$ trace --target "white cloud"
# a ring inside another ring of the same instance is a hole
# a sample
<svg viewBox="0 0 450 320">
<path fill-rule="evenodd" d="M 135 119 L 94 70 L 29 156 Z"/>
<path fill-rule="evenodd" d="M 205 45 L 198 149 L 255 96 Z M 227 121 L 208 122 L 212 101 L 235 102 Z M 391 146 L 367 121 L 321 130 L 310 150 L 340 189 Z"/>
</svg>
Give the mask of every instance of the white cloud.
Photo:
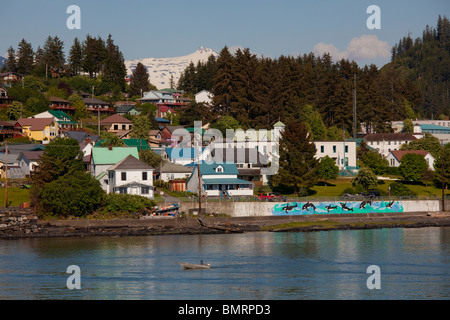
<svg viewBox="0 0 450 320">
<path fill-rule="evenodd" d="M 379 40 L 376 35 L 363 35 L 352 39 L 345 50 L 341 51 L 332 44 L 319 43 L 315 45 L 313 51 L 317 54 L 322 55 L 326 53 L 329 53 L 335 61 L 342 59 L 352 59 L 356 60 L 361 59 L 374 59 L 381 58 L 385 59 L 389 58 L 391 53 L 389 44 L 387 42 Z"/>
</svg>

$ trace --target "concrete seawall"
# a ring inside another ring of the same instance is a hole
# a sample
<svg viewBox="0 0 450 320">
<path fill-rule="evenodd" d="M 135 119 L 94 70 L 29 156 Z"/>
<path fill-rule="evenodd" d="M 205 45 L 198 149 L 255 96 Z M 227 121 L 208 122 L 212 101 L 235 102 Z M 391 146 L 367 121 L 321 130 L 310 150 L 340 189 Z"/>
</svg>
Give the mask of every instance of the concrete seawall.
<svg viewBox="0 0 450 320">
<path fill-rule="evenodd" d="M 280 202 L 267 202 L 263 201 L 259 202 L 202 202 L 202 213 L 217 215 L 224 214 L 231 217 L 259 217 L 279 215 L 297 215 L 330 214 L 347 214 L 382 213 L 387 214 L 395 212 L 435 212 L 442 211 L 442 201 L 438 200 L 402 200 L 396 201 L 395 206 L 389 207 L 390 202 L 386 201 L 382 202 L 372 201 L 374 202 L 361 209 L 362 201 L 351 201 L 344 204 L 351 210 L 342 210 L 342 202 L 310 202 L 316 209 L 313 210 L 311 206 L 307 209 L 303 209 L 305 202 L 292 203 Z M 190 213 L 198 213 L 198 202 L 184 202 L 179 205 L 181 205 L 181 212 Z M 291 206 L 294 210 L 288 211 L 285 206 Z M 324 211 L 325 206 L 333 208 L 332 210 Z M 447 201 L 446 206 L 450 210 L 450 206 Z M 380 210 L 381 204 L 384 206 Z"/>
</svg>

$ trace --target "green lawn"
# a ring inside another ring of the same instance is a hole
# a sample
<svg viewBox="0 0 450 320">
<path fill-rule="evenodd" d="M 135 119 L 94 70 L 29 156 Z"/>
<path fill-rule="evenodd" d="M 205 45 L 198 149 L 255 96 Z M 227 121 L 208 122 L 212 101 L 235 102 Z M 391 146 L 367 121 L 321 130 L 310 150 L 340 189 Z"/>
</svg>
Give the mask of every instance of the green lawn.
<svg viewBox="0 0 450 320">
<path fill-rule="evenodd" d="M 16 207 L 20 206 L 21 203 L 28 202 L 29 204 L 30 200 L 29 198 L 30 190 L 28 189 L 24 189 L 18 188 L 8 187 L 8 202 L 11 204 L 8 206 L 12 206 Z M 6 189 L 4 188 L 0 188 L 0 206 L 4 207 L 5 205 Z"/>
</svg>

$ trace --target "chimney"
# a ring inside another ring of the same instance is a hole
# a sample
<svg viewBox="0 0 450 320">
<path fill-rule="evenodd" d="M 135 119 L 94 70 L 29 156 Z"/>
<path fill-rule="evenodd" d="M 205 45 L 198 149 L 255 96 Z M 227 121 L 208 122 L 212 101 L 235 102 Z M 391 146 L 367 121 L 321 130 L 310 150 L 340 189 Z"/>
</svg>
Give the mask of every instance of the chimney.
<svg viewBox="0 0 450 320">
<path fill-rule="evenodd" d="M 112 150 L 112 145 L 109 145 L 108 149 L 111 150 Z"/>
<path fill-rule="evenodd" d="M 91 139 L 90 138 L 86 138 L 85 141 L 87 144 L 91 144 Z"/>
</svg>

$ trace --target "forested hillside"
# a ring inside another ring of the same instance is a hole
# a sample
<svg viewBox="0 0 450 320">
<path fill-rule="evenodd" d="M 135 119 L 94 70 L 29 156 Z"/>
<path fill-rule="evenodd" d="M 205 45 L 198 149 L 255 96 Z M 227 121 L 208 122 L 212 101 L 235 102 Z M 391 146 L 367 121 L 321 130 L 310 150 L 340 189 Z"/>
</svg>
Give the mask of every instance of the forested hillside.
<svg viewBox="0 0 450 320">
<path fill-rule="evenodd" d="M 243 128 L 270 128 L 277 120 L 293 118 L 307 120 L 312 118 L 329 128 L 337 128 L 352 132 L 353 124 L 353 94 L 356 87 L 357 125 L 363 123 L 370 129 L 380 132 L 387 132 L 391 131 L 390 122 L 412 118 L 444 117 L 449 115 L 448 85 L 449 66 L 448 19 L 439 17 L 437 30 L 427 27 L 424 33 L 424 39 L 413 42 L 409 37 L 401 39 L 398 45 L 393 48 L 392 62 L 379 69 L 375 65 L 359 66 L 355 61 L 343 60 L 334 63 L 329 55 L 317 56 L 312 53 L 299 56 L 282 56 L 276 59 L 258 57 L 247 48 L 232 54 L 226 46 L 222 49 L 218 58 L 211 57 L 206 63 L 192 64 L 187 68 L 180 79 L 179 88 L 193 95 L 203 89 L 210 90 L 214 95 L 214 104 L 209 115 L 210 120 L 225 115 L 234 117 Z M 203 109 L 193 106 L 186 112 L 208 118 Z M 306 121 L 310 126 L 314 126 L 311 121 Z"/>
<path fill-rule="evenodd" d="M 421 100 L 416 105 L 417 111 L 427 118 L 436 118 L 442 115 L 450 116 L 450 85 L 449 81 L 450 73 L 450 21 L 445 17 L 438 16 L 437 27 L 433 28 L 427 25 L 421 38 L 412 39 L 410 35 L 403 38 L 392 48 L 392 62 L 382 69 L 394 69 L 403 76 L 412 81 L 419 90 L 421 94 Z"/>
</svg>

